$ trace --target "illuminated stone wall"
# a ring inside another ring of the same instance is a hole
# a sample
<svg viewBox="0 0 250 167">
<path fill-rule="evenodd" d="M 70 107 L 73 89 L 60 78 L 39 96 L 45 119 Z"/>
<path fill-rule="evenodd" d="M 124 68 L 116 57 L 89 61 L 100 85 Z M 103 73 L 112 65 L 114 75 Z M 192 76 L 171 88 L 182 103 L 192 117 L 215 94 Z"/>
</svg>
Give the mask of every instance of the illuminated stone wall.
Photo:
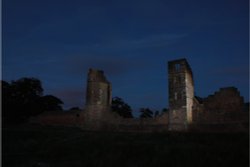
<svg viewBox="0 0 250 167">
<path fill-rule="evenodd" d="M 183 130 L 187 129 L 189 124 L 192 123 L 192 110 L 194 93 L 193 78 L 191 69 L 186 59 L 178 59 L 180 60 L 176 60 L 168 62 L 168 69 L 169 91 L 169 130 Z"/>
<path fill-rule="evenodd" d="M 195 105 L 194 106 L 193 110 L 194 120 L 195 123 L 226 123 L 248 121 L 248 115 L 249 111 L 243 111 L 244 104 L 244 100 L 237 89 L 238 88 L 230 87 L 225 87 L 227 88 L 222 88 L 218 91 L 204 99 Z"/>
</svg>

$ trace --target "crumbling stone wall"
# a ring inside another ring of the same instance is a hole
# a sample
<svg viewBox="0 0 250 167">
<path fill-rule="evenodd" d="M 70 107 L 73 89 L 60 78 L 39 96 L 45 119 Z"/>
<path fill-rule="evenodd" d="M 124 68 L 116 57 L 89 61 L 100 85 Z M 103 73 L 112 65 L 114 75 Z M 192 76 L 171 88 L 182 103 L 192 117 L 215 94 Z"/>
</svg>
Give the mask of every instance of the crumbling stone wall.
<svg viewBox="0 0 250 167">
<path fill-rule="evenodd" d="M 111 84 L 109 83 L 104 75 L 103 71 L 90 69 L 88 74 L 87 85 L 86 105 L 85 110 L 85 119 L 83 127 L 84 129 L 99 130 L 105 129 L 106 130 L 129 131 L 156 131 L 161 130 L 162 125 L 162 130 L 168 126 L 168 115 L 166 114 L 153 119 L 130 119 L 121 117 L 117 114 L 111 111 Z"/>
<path fill-rule="evenodd" d="M 117 124 L 112 124 L 112 126 L 114 129 L 115 127 L 117 131 L 121 131 L 138 132 L 159 132 L 168 131 L 168 113 L 165 113 L 160 116 L 153 118 L 122 118 L 118 120 L 120 121 L 115 123 Z"/>
<path fill-rule="evenodd" d="M 248 120 L 248 112 L 244 112 L 243 110 L 244 106 L 244 100 L 237 89 L 238 88 L 232 87 L 225 87 L 227 88 L 222 88 L 218 91 L 211 95 L 206 98 L 204 98 L 202 102 L 196 104 L 193 109 L 194 121 L 196 123 L 226 123 L 239 122 L 243 122 Z"/>
<path fill-rule="evenodd" d="M 40 114 L 39 116 L 33 117 L 30 119 L 30 123 L 38 123 L 42 125 L 46 125 L 63 126 L 80 126 L 83 124 L 84 120 L 84 112 L 80 111 L 70 111 L 66 112 L 58 111 L 50 111 Z"/>
<path fill-rule="evenodd" d="M 111 85 L 106 78 L 103 71 L 99 70 L 91 69 L 89 69 L 87 83 L 86 99 L 85 114 L 85 119 L 84 123 L 86 127 L 88 127 L 92 129 L 97 129 L 101 128 L 106 121 L 110 114 L 111 98 Z"/>
<path fill-rule="evenodd" d="M 97 105 L 105 107 L 111 105 L 111 85 L 106 78 L 103 71 L 101 70 L 89 69 L 87 83 L 86 105 L 86 107 L 93 106 L 97 106 Z"/>
<path fill-rule="evenodd" d="M 188 125 L 188 124 L 192 123 L 192 110 L 194 94 L 193 77 L 192 71 L 186 59 L 178 59 L 180 60 L 169 61 L 168 64 L 169 96 L 169 130 L 183 130 L 187 129 Z"/>
</svg>

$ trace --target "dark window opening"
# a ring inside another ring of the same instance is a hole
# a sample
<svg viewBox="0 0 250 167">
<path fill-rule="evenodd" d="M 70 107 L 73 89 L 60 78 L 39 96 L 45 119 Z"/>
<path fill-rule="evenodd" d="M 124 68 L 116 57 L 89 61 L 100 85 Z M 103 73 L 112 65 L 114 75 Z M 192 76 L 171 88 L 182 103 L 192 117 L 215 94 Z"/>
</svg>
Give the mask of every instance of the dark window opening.
<svg viewBox="0 0 250 167">
<path fill-rule="evenodd" d="M 180 64 L 175 64 L 175 71 L 178 71 L 176 72 L 180 71 L 180 67 L 181 68 Z"/>
</svg>

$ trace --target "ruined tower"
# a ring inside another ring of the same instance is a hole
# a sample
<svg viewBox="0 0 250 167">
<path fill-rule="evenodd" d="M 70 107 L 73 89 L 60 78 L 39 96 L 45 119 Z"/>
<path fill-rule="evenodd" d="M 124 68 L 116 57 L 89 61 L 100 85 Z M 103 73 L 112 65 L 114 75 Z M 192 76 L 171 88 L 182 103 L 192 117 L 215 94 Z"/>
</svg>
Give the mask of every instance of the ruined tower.
<svg viewBox="0 0 250 167">
<path fill-rule="evenodd" d="M 103 125 L 101 124 L 105 121 L 105 117 L 109 114 L 110 110 L 111 102 L 111 85 L 107 80 L 105 76 L 103 71 L 99 70 L 91 69 L 89 69 L 87 82 L 86 101 L 85 111 L 86 111 L 85 119 L 85 123 L 93 129 L 97 128 L 98 129 Z"/>
<path fill-rule="evenodd" d="M 187 130 L 189 124 L 192 123 L 192 110 L 194 94 L 194 87 L 193 80 L 192 71 L 186 59 L 178 59 L 180 60 L 169 61 L 168 63 L 169 91 L 169 130 Z"/>
</svg>

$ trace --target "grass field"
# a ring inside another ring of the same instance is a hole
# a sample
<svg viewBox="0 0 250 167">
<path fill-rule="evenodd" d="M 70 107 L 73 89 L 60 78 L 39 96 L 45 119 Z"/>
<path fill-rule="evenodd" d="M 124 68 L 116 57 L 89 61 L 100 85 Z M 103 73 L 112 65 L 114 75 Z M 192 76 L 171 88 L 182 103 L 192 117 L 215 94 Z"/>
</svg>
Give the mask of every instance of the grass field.
<svg viewBox="0 0 250 167">
<path fill-rule="evenodd" d="M 249 133 L 155 133 L 151 134 L 143 133 L 123 133 L 101 132 L 89 132 L 83 131 L 77 128 L 30 126 L 23 126 L 3 128 L 2 133 L 2 167 L 9 167 L 90 167 L 94 166 L 99 167 L 148 167 L 146 166 L 155 167 L 195 166 L 204 167 L 226 167 L 230 166 L 239 167 L 249 167 Z"/>
</svg>

